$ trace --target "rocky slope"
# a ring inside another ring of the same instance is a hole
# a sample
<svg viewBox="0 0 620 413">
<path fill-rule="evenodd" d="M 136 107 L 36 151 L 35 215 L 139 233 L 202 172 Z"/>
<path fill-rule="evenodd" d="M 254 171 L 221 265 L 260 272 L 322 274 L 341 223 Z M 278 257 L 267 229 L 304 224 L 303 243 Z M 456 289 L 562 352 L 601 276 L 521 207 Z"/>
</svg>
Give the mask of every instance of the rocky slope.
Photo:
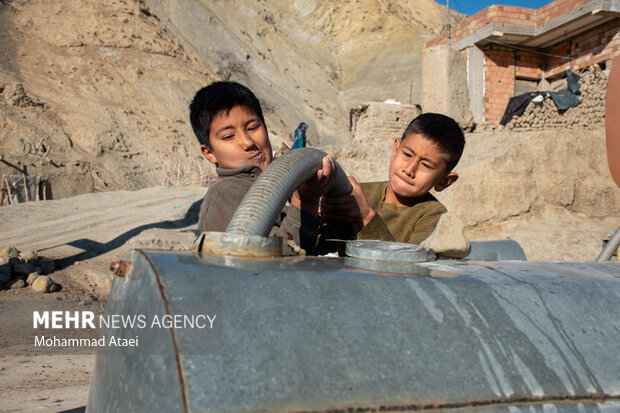
<svg viewBox="0 0 620 413">
<path fill-rule="evenodd" d="M 302 119 L 310 125 L 310 139 L 316 144 L 348 142 L 347 122 L 349 110 L 365 101 L 395 98 L 401 101 L 419 101 L 420 51 L 424 44 L 439 33 L 445 17 L 443 9 L 433 0 L 412 1 L 406 0 L 357 0 L 335 1 L 299 0 L 294 2 L 278 0 L 250 3 L 242 1 L 169 1 L 153 0 L 149 3 L 162 21 L 203 57 L 217 62 L 221 76 L 242 80 L 249 85 L 281 119 L 270 128 L 290 134 L 290 124 L 297 125 Z"/>
<path fill-rule="evenodd" d="M 3 50 L 0 54 L 0 110 L 3 114 L 0 129 L 3 159 L 16 166 L 20 162 L 28 167 L 29 174 L 42 176 L 50 179 L 53 198 L 98 190 L 128 188 L 132 189 L 164 183 L 165 179 L 194 171 L 198 157 L 189 151 L 191 141 L 185 113 L 188 96 L 203 83 L 215 78 L 207 73 L 191 51 L 187 51 L 143 4 L 135 1 L 98 2 L 94 1 L 26 2 L 11 1 L 0 6 L 0 44 Z M 46 156 L 34 149 L 41 140 L 44 148 L 49 150 Z M 0 173 L 15 172 L 5 162 Z"/>
</svg>

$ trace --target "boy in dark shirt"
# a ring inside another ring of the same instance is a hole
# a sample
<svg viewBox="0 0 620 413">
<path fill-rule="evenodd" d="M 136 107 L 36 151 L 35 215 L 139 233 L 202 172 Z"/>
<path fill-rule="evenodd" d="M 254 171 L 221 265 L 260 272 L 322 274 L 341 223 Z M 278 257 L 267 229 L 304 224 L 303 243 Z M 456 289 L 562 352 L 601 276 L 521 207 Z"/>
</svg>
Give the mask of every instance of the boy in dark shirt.
<svg viewBox="0 0 620 413">
<path fill-rule="evenodd" d="M 225 231 L 231 219 L 249 188 L 272 160 L 272 151 L 260 104 L 257 98 L 246 86 L 233 82 L 215 82 L 198 91 L 190 105 L 190 119 L 193 130 L 199 142 L 203 156 L 217 167 L 218 179 L 209 189 L 203 200 L 199 216 L 198 229 L 202 231 Z M 290 205 L 285 206 L 270 234 L 290 238 L 303 249 L 311 250 L 316 240 L 319 223 L 318 212 L 319 200 L 333 185 L 336 170 L 333 158 L 329 155 L 323 159 L 323 166 L 310 181 L 300 186 L 290 199 Z"/>
</svg>

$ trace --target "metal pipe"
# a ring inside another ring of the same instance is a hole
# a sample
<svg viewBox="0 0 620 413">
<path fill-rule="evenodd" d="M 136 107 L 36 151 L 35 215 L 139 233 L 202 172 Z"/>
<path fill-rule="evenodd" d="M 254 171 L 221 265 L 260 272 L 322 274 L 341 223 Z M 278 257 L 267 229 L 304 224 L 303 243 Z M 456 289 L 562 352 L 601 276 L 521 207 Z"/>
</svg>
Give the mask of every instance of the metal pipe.
<svg viewBox="0 0 620 413">
<path fill-rule="evenodd" d="M 446 0 L 446 22 L 447 38 L 447 42 L 449 46 L 451 43 L 451 33 L 450 14 L 450 9 L 449 0 Z"/>
<path fill-rule="evenodd" d="M 620 226 L 603 248 L 596 261 L 600 262 L 603 261 L 609 261 L 613 255 L 616 250 L 620 247 Z"/>
<path fill-rule="evenodd" d="M 267 236 L 275 221 L 278 214 L 294 190 L 301 184 L 311 179 L 314 174 L 322 167 L 322 159 L 328 154 L 315 148 L 299 148 L 286 153 L 271 163 L 260 176 L 247 193 L 238 208 L 230 222 L 226 232 L 238 234 Z M 343 169 L 336 162 L 336 181 L 326 196 L 342 196 L 350 193 L 352 188 Z"/>
<path fill-rule="evenodd" d="M 477 241 L 471 242 L 471 247 L 470 254 L 463 259 L 467 260 L 501 261 L 513 260 L 526 261 L 527 259 L 525 253 L 519 244 L 513 240 L 498 240 L 494 241 Z"/>
</svg>

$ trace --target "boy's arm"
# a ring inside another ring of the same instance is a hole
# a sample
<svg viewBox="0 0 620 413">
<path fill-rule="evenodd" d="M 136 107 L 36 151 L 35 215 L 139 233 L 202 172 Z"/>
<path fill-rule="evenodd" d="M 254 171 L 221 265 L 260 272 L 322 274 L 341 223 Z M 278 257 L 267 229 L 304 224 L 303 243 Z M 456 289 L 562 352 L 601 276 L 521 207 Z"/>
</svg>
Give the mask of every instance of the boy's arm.
<svg viewBox="0 0 620 413">
<path fill-rule="evenodd" d="M 226 231 L 228 225 L 251 183 L 237 180 L 227 179 L 218 179 L 208 190 L 202 202 L 199 216 L 198 229 L 201 231 L 215 231 L 222 232 Z"/>
<path fill-rule="evenodd" d="M 324 197 L 321 206 L 321 216 L 327 224 L 323 229 L 322 236 L 325 240 L 330 238 L 343 239 L 377 239 L 387 241 L 394 241 L 394 237 L 386 224 L 381 217 L 372 207 L 362 188 L 353 177 L 348 177 L 352 187 L 352 194 L 342 197 L 332 198 Z M 325 241 L 327 246 L 329 242 Z M 353 233 L 349 233 L 352 229 Z"/>
<path fill-rule="evenodd" d="M 407 242 L 411 244 L 420 245 L 421 242 L 430 236 L 435 229 L 442 215 L 448 211 L 446 209 L 442 204 L 437 201 L 428 203 L 427 209 L 417 221 L 416 219 L 414 231 L 411 233 Z"/>
<path fill-rule="evenodd" d="M 376 214 L 367 225 L 358 232 L 357 237 L 359 239 L 377 240 L 388 241 L 396 241 L 394 236 L 385 222 L 379 214 Z"/>
<path fill-rule="evenodd" d="M 284 240 L 284 255 L 297 255 L 294 246 L 304 249 L 308 254 L 312 253 L 315 247 L 318 236 L 318 231 L 320 222 L 319 218 L 303 211 L 291 204 L 284 207 L 269 236 L 281 236 Z"/>
<path fill-rule="evenodd" d="M 361 187 L 353 177 L 348 177 L 352 187 L 352 192 L 348 195 L 340 197 L 323 197 L 321 205 L 321 216 L 326 222 L 343 223 L 354 223 L 359 224 L 362 229 L 371 224 L 376 214 L 375 210 L 371 207 Z"/>
<path fill-rule="evenodd" d="M 433 232 L 441 216 L 446 212 L 446 208 L 430 194 L 427 194 L 427 200 L 410 208 L 400 208 L 398 214 L 394 216 L 388 214 L 389 218 L 385 219 L 394 219 L 388 228 L 387 223 L 382 216 L 378 214 L 370 221 L 368 225 L 361 230 L 357 237 L 364 239 L 378 239 L 386 241 L 395 241 L 418 245 Z"/>
<path fill-rule="evenodd" d="M 446 211 L 444 206 L 429 194 L 431 200 L 423 202 L 415 207 L 401 210 L 402 215 L 396 218 L 396 225 L 392 223 L 390 228 L 378 213 L 359 233 L 357 238 L 364 239 L 378 239 L 386 241 L 395 241 L 418 245 L 430 235 L 435 229 L 440 218 Z"/>
<path fill-rule="evenodd" d="M 322 159 L 322 168 L 317 171 L 311 180 L 299 186 L 292 196 L 290 201 L 293 206 L 313 216 L 318 217 L 319 213 L 320 198 L 330 190 L 334 183 L 336 175 L 336 167 L 335 162 L 332 156 L 328 155 Z"/>
</svg>

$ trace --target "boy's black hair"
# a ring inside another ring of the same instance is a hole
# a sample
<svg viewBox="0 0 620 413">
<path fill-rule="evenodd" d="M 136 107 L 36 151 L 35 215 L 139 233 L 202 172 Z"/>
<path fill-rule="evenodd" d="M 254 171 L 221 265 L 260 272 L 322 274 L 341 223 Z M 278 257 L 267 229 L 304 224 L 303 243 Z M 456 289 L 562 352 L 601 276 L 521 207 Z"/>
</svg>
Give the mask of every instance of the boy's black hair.
<svg viewBox="0 0 620 413">
<path fill-rule="evenodd" d="M 259 101 L 249 88 L 236 82 L 229 82 L 217 81 L 201 89 L 197 92 L 189 106 L 190 114 L 190 122 L 196 137 L 201 144 L 211 148 L 209 136 L 212 121 L 215 116 L 223 111 L 227 113 L 235 106 L 240 106 L 256 114 L 265 126 L 265 122 Z"/>
<path fill-rule="evenodd" d="M 410 122 L 403 134 L 401 141 L 409 135 L 414 133 L 423 135 L 426 138 L 436 143 L 442 151 L 449 155 L 447 162 L 447 170 L 450 171 L 456 166 L 463 152 L 465 141 L 464 135 L 458 123 L 451 118 L 445 115 L 436 113 L 425 113 L 418 116 Z"/>
</svg>

